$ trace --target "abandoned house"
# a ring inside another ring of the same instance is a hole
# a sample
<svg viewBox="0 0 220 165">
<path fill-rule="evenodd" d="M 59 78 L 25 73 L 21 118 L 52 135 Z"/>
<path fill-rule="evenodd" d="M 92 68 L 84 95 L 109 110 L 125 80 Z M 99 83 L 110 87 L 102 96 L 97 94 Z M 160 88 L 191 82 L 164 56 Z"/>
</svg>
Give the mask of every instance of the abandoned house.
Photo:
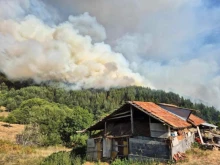
<svg viewBox="0 0 220 165">
<path fill-rule="evenodd" d="M 195 138 L 195 133 L 200 131 L 198 126 L 205 122 L 205 121 L 196 116 L 191 114 L 193 110 L 178 107 L 173 105 L 165 104 L 157 104 L 150 102 L 128 101 L 118 109 L 95 124 L 85 130 L 90 132 L 90 137 L 87 141 L 87 160 L 103 160 L 113 159 L 117 157 L 122 158 L 136 159 L 155 158 L 165 160 L 175 159 L 176 153 L 183 153 L 190 148 Z"/>
</svg>

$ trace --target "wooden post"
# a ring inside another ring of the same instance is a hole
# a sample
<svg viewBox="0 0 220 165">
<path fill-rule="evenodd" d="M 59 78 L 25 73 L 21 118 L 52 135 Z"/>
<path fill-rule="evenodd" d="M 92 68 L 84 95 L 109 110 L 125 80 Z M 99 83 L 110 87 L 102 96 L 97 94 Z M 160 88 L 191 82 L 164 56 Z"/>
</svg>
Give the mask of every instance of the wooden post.
<svg viewBox="0 0 220 165">
<path fill-rule="evenodd" d="M 171 130 L 169 125 L 168 128 L 168 136 L 171 136 Z"/>
<path fill-rule="evenodd" d="M 202 136 L 201 137 L 201 133 L 199 127 L 200 126 L 197 126 L 197 130 L 202 144 L 204 144 Z"/>
<path fill-rule="evenodd" d="M 133 114 L 133 110 L 132 105 L 130 105 L 130 109 L 131 117 L 131 132 L 133 136 L 134 131 L 134 127 Z"/>
<path fill-rule="evenodd" d="M 105 120 L 105 125 L 104 136 L 106 136 L 107 130 L 107 122 Z"/>
<path fill-rule="evenodd" d="M 149 118 L 149 132 L 151 138 L 151 118 L 148 114 Z"/>
</svg>

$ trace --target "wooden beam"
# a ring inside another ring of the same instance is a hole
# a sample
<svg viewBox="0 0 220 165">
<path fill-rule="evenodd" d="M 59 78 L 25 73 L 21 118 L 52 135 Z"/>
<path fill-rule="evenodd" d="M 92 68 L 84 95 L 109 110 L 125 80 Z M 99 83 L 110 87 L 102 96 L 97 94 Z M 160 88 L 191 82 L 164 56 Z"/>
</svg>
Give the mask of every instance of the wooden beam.
<svg viewBox="0 0 220 165">
<path fill-rule="evenodd" d="M 121 118 L 130 117 L 130 113 L 129 115 L 120 116 L 116 117 L 113 117 L 106 120 L 109 120 L 120 119 Z"/>
<path fill-rule="evenodd" d="M 108 138 L 115 139 L 120 138 L 131 137 L 131 135 L 124 135 L 118 136 L 114 136 L 110 135 L 112 136 L 105 136 Z"/>
<path fill-rule="evenodd" d="M 130 114 L 130 112 L 128 111 L 126 112 L 124 112 L 113 115 L 112 117 L 114 117 L 122 115 Z"/>
<path fill-rule="evenodd" d="M 133 109 L 132 105 L 130 105 L 130 109 L 131 117 L 131 132 L 132 136 L 134 132 L 134 127 L 133 114 Z"/>
</svg>

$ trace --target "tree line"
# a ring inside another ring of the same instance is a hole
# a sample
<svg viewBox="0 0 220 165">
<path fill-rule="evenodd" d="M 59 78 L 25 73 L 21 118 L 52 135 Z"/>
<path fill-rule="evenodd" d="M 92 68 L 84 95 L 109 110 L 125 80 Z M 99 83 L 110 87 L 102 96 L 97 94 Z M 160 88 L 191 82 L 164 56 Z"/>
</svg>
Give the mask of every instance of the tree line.
<svg viewBox="0 0 220 165">
<path fill-rule="evenodd" d="M 218 122 L 219 118 L 220 112 L 214 107 L 207 106 L 202 103 L 194 103 L 188 99 L 179 96 L 179 95 L 172 92 L 166 92 L 162 90 L 156 90 L 144 87 L 133 86 L 121 88 L 115 88 L 107 90 L 101 89 L 94 89 L 70 90 L 49 86 L 30 86 L 17 89 L 11 88 L 10 90 L 4 82 L 0 84 L 0 105 L 4 106 L 10 111 L 12 111 L 19 107 L 24 101 L 35 98 L 39 98 L 48 101 L 48 102 L 61 104 L 71 108 L 78 106 L 89 111 L 90 113 L 94 115 L 94 120 L 98 120 L 104 116 L 110 113 L 116 109 L 126 101 L 132 100 L 141 101 L 149 101 L 157 103 L 164 103 L 173 104 L 182 107 L 189 108 L 197 110 L 196 114 L 204 119 L 209 122 Z"/>
</svg>

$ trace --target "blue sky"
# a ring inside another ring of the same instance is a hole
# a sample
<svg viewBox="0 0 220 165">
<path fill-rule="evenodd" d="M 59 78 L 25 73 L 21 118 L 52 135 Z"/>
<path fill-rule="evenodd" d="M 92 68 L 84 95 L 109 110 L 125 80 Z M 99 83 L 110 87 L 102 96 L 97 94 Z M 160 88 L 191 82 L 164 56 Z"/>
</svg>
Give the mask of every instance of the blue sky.
<svg viewBox="0 0 220 165">
<path fill-rule="evenodd" d="M 203 0 L 203 2 L 205 5 L 206 6 L 209 8 L 215 8 L 220 6 L 220 1 L 218 0 Z"/>
</svg>

